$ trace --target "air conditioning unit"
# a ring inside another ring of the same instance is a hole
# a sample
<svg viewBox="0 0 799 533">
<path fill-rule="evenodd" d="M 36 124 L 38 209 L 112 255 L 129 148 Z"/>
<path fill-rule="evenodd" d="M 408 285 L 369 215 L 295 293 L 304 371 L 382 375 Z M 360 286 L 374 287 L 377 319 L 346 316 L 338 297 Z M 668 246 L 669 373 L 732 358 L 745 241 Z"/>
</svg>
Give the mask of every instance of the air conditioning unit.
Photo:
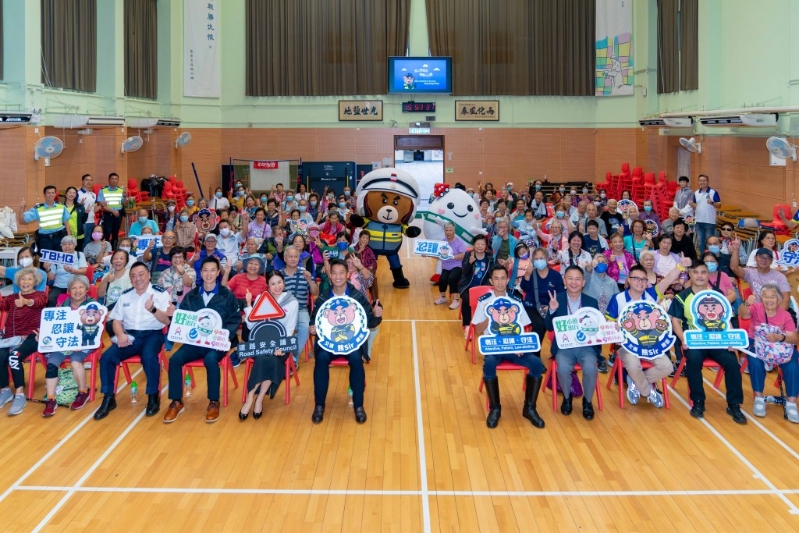
<svg viewBox="0 0 799 533">
<path fill-rule="evenodd" d="M 714 127 L 719 127 L 741 126 L 743 123 L 739 115 L 732 115 L 728 116 L 707 116 L 698 118 L 700 122 L 703 126 Z"/>
<path fill-rule="evenodd" d="M 33 113 L 18 112 L 0 112 L 0 128 L 10 128 L 23 126 L 31 123 Z"/>
<path fill-rule="evenodd" d="M 179 118 L 161 118 L 141 117 L 139 118 L 127 118 L 126 120 L 128 127 L 140 129 L 159 128 L 176 128 L 180 126 L 181 122 Z"/>
<path fill-rule="evenodd" d="M 677 118 L 663 118 L 665 125 L 671 128 L 691 128 L 693 124 L 693 117 L 679 117 Z"/>
<path fill-rule="evenodd" d="M 780 115 L 771 113 L 765 114 L 757 113 L 741 114 L 740 119 L 745 126 L 756 127 L 776 127 Z"/>
<path fill-rule="evenodd" d="M 125 122 L 124 117 L 108 116 L 68 115 L 55 115 L 53 118 L 53 126 L 57 128 L 78 129 L 89 127 L 119 127 L 124 126 Z"/>
<path fill-rule="evenodd" d="M 647 119 L 643 119 L 639 120 L 639 125 L 642 127 L 665 127 L 666 125 L 665 120 L 660 118 L 649 118 Z"/>
</svg>

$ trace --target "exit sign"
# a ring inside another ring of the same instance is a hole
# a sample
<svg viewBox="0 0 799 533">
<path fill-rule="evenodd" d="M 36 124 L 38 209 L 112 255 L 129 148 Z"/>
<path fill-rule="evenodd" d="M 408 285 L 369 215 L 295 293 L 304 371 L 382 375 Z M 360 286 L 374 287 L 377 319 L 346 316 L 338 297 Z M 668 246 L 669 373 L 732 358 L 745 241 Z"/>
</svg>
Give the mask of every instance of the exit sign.
<svg viewBox="0 0 799 533">
<path fill-rule="evenodd" d="M 430 134 L 430 128 L 409 128 L 409 134 Z"/>
</svg>

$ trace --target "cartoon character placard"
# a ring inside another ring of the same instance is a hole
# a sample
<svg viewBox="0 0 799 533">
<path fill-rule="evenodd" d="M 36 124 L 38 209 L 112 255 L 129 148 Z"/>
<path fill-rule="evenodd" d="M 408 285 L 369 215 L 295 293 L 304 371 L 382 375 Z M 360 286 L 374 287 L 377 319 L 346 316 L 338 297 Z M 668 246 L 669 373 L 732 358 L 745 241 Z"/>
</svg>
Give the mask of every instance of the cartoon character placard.
<svg viewBox="0 0 799 533">
<path fill-rule="evenodd" d="M 319 344 L 323 349 L 333 354 L 346 355 L 358 350 L 366 341 L 369 335 L 366 313 L 362 306 L 355 300 L 347 296 L 333 296 L 320 307 L 317 313 L 315 322 L 316 332 Z"/>
<path fill-rule="evenodd" d="M 446 241 L 428 240 L 423 240 L 417 239 L 414 243 L 414 254 L 418 255 L 434 257 L 444 260 L 453 258 L 454 256 L 451 248 Z"/>
<path fill-rule="evenodd" d="M 531 352 L 540 351 L 540 339 L 536 333 L 525 333 L 517 320 L 518 314 L 524 312 L 519 301 L 505 297 L 496 297 L 486 302 L 485 313 L 489 320 L 489 324 L 484 333 L 479 339 L 479 352 L 484 355 Z"/>
<path fill-rule="evenodd" d="M 38 349 L 39 353 L 62 352 L 70 352 L 95 349 L 100 347 L 102 343 L 103 323 L 108 311 L 106 307 L 94 302 L 82 305 L 76 311 L 68 307 L 46 308 L 42 310 L 39 335 Z"/>
<path fill-rule="evenodd" d="M 637 204 L 631 200 L 626 199 L 622 199 L 623 200 L 618 200 L 617 205 L 618 210 L 622 215 L 626 217 L 630 207 L 637 207 Z"/>
<path fill-rule="evenodd" d="M 285 354 L 292 351 L 296 351 L 298 346 L 296 336 L 287 336 L 283 327 L 279 322 L 270 320 L 260 322 L 251 330 L 248 342 L 241 343 L 238 347 L 238 351 L 240 358 L 248 358 L 275 355 L 276 350 L 280 350 Z"/>
<path fill-rule="evenodd" d="M 783 245 L 777 265 L 789 267 L 795 267 L 799 266 L 799 239 L 788 239 Z"/>
<path fill-rule="evenodd" d="M 153 245 L 153 249 L 161 248 L 162 244 L 161 239 L 161 235 L 144 234 L 136 237 L 136 248 L 135 252 L 136 256 L 142 256 L 150 244 L 150 242 L 155 241 Z"/>
<path fill-rule="evenodd" d="M 209 232 L 216 228 L 218 222 L 216 212 L 209 209 L 200 209 L 195 216 L 194 221 L 198 231 L 205 233 Z"/>
<path fill-rule="evenodd" d="M 732 315 L 732 308 L 726 297 L 717 291 L 706 290 L 695 294 L 692 300 L 690 310 L 693 324 L 699 329 L 684 331 L 685 344 L 687 348 L 696 349 L 733 348 L 747 348 L 749 343 L 747 331 L 742 329 L 733 329 L 730 322 Z"/>
<path fill-rule="evenodd" d="M 555 335 L 560 349 L 565 349 L 614 343 L 620 344 L 624 342 L 624 335 L 620 330 L 617 322 L 608 322 L 598 309 L 590 308 L 582 308 L 574 314 L 556 318 L 553 321 Z"/>
<path fill-rule="evenodd" d="M 228 351 L 231 346 L 228 329 L 221 329 L 223 323 L 220 314 L 212 309 L 205 308 L 198 312 L 187 311 L 179 309 L 175 311 L 168 333 L 168 340 L 175 342 L 210 348 L 221 351 Z"/>
<path fill-rule="evenodd" d="M 646 220 L 645 225 L 646 231 L 650 233 L 652 237 L 657 237 L 660 233 L 660 228 L 658 224 L 653 220 Z"/>
<path fill-rule="evenodd" d="M 621 311 L 618 322 L 624 337 L 622 345 L 625 349 L 643 359 L 652 359 L 666 353 L 675 342 L 670 318 L 665 310 L 656 303 L 648 301 L 636 301 L 628 303 Z"/>
</svg>

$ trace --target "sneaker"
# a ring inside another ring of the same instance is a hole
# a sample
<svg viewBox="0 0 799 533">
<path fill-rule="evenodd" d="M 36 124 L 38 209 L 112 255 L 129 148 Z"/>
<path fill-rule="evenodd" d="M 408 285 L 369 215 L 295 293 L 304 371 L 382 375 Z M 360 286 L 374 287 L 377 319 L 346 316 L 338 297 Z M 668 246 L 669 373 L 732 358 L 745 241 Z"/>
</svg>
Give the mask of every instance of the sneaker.
<svg viewBox="0 0 799 533">
<path fill-rule="evenodd" d="M 42 414 L 43 417 L 52 417 L 54 414 L 58 406 L 56 400 L 52 399 L 48 399 L 44 410 Z"/>
<path fill-rule="evenodd" d="M 230 361 L 233 368 L 237 368 L 239 367 L 241 363 L 241 359 L 238 355 L 238 351 L 234 351 L 234 352 L 230 354 Z"/>
<path fill-rule="evenodd" d="M 454 310 L 459 309 L 460 305 L 460 299 L 453 299 L 452 303 L 450 304 L 449 309 Z"/>
<path fill-rule="evenodd" d="M 14 394 L 11 392 L 10 388 L 5 388 L 0 391 L 0 409 L 4 406 L 14 398 Z"/>
<path fill-rule="evenodd" d="M 628 376 L 627 380 L 628 382 L 627 397 L 629 402 L 634 405 L 637 405 L 640 397 L 640 393 L 631 378 Z"/>
<path fill-rule="evenodd" d="M 678 366 L 678 364 L 677 363 L 673 363 L 673 367 L 671 372 L 668 377 L 673 378 L 677 370 Z"/>
<path fill-rule="evenodd" d="M 756 397 L 754 401 L 753 414 L 758 417 L 766 417 L 766 405 L 764 397 Z"/>
<path fill-rule="evenodd" d="M 598 372 L 603 374 L 607 374 L 609 370 L 608 367 L 607 361 L 604 357 L 599 360 L 598 367 Z"/>
<path fill-rule="evenodd" d="M 71 410 L 79 410 L 83 408 L 88 401 L 89 395 L 87 392 L 79 392 L 70 407 Z"/>
<path fill-rule="evenodd" d="M 656 389 L 652 387 L 652 390 L 647 398 L 648 402 L 652 404 L 657 408 L 662 408 L 664 404 L 664 400 L 662 394 Z"/>
<path fill-rule="evenodd" d="M 11 407 L 9 411 L 9 416 L 15 416 L 20 414 L 26 406 L 27 402 L 26 397 L 22 394 L 15 394 Z"/>
<path fill-rule="evenodd" d="M 799 423 L 799 409 L 797 409 L 796 403 L 787 403 L 785 409 L 786 417 L 790 422 L 795 423 Z"/>
<path fill-rule="evenodd" d="M 436 300 L 434 302 L 435 305 L 440 305 L 445 304 L 447 303 L 447 299 L 445 296 L 441 296 Z"/>
<path fill-rule="evenodd" d="M 690 413 L 692 417 L 701 419 L 704 415 L 705 410 L 705 406 L 703 401 L 696 401 L 691 408 Z"/>
<path fill-rule="evenodd" d="M 774 366 L 772 363 L 764 362 L 764 364 L 766 372 L 769 372 L 773 371 L 774 367 Z"/>
</svg>

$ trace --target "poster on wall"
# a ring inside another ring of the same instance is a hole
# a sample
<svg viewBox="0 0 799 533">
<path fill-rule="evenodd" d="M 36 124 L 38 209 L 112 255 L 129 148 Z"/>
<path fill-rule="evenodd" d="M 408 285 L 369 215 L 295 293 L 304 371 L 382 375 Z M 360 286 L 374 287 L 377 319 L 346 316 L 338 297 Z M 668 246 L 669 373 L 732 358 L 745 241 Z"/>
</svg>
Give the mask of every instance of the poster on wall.
<svg viewBox="0 0 799 533">
<path fill-rule="evenodd" d="M 221 0 L 184 0 L 184 96 L 217 98 L 221 97 L 220 47 L 219 38 L 221 34 L 219 12 L 222 4 Z"/>
<path fill-rule="evenodd" d="M 290 161 L 273 161 L 254 161 L 250 162 L 250 186 L 253 191 L 268 191 L 280 183 L 288 190 L 290 181 Z"/>
<path fill-rule="evenodd" d="M 611 96 L 634 95 L 632 35 L 633 15 L 632 0 L 596 0 L 596 34 L 595 89 L 595 96 Z"/>
</svg>

